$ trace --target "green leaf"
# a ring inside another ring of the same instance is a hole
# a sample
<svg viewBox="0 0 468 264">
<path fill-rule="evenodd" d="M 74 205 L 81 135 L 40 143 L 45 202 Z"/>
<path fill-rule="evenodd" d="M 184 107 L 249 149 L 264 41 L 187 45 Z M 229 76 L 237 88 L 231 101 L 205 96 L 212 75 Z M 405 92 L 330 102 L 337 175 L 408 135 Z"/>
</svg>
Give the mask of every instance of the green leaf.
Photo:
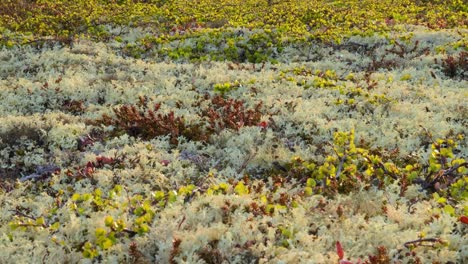
<svg viewBox="0 0 468 264">
<path fill-rule="evenodd" d="M 451 215 L 452 216 L 456 215 L 455 214 L 455 209 L 450 205 L 445 205 L 444 208 L 444 212 L 445 212 Z"/>
<path fill-rule="evenodd" d="M 44 225 L 45 223 L 45 219 L 42 217 L 38 217 L 40 218 L 37 218 L 35 222 L 36 222 L 36 225 Z"/>
<path fill-rule="evenodd" d="M 306 185 L 307 187 L 311 187 L 312 188 L 316 186 L 316 182 L 313 178 L 309 178 L 307 181 Z"/>
<path fill-rule="evenodd" d="M 92 259 L 98 256 L 97 250 L 93 249 L 85 249 L 82 254 L 84 258 L 87 258 Z"/>
<path fill-rule="evenodd" d="M 157 191 L 152 194 L 154 195 L 152 195 L 155 200 L 159 201 L 163 199 L 164 199 L 165 195 L 166 194 L 162 191 Z"/>
<path fill-rule="evenodd" d="M 111 239 L 107 238 L 103 240 L 101 244 L 101 248 L 105 250 L 110 248 L 111 246 L 112 248 L 113 243 Z"/>
<path fill-rule="evenodd" d="M 138 227 L 137 232 L 137 233 L 141 235 L 145 233 L 149 232 L 150 227 L 146 224 L 142 224 Z"/>
<path fill-rule="evenodd" d="M 114 187 L 114 191 L 115 191 L 117 195 L 120 195 L 121 191 L 122 193 L 123 187 L 120 185 L 115 185 Z"/>
<path fill-rule="evenodd" d="M 139 207 L 135 209 L 134 212 L 135 215 L 140 216 L 144 214 L 145 212 L 145 210 L 141 207 Z"/>
<path fill-rule="evenodd" d="M 403 81 L 410 80 L 412 78 L 411 74 L 404 74 L 401 78 L 400 80 Z"/>
<path fill-rule="evenodd" d="M 125 224 L 123 220 L 121 219 L 120 219 L 114 222 L 114 230 L 119 232 L 123 231 L 124 227 L 125 229 Z"/>
<path fill-rule="evenodd" d="M 97 190 L 96 188 L 94 192 L 96 197 L 101 197 L 102 195 L 102 190 L 98 188 Z"/>
<path fill-rule="evenodd" d="M 437 202 L 441 204 L 445 204 L 447 202 L 446 198 L 442 197 L 441 197 L 437 199 Z"/>
<path fill-rule="evenodd" d="M 80 198 L 80 194 L 76 193 L 74 193 L 71 198 L 72 201 L 78 201 Z"/>
<path fill-rule="evenodd" d="M 168 194 L 168 201 L 171 202 L 175 202 L 177 199 L 177 192 L 175 191 L 170 191 Z"/>
<path fill-rule="evenodd" d="M 113 222 L 113 220 L 112 216 L 107 216 L 105 219 L 105 225 L 109 227 L 112 226 Z"/>
<path fill-rule="evenodd" d="M 95 232 L 95 236 L 98 237 L 102 237 L 106 235 L 106 230 L 103 228 L 96 228 Z"/>
<path fill-rule="evenodd" d="M 60 222 L 57 222 L 53 223 L 50 227 L 50 231 L 54 231 L 59 229 L 60 225 Z"/>
<path fill-rule="evenodd" d="M 220 183 L 219 186 L 219 188 L 223 190 L 225 192 L 227 192 L 229 185 L 226 183 Z"/>
<path fill-rule="evenodd" d="M 93 196 L 89 193 L 86 193 L 81 196 L 81 200 L 86 201 L 91 199 L 92 197 Z"/>
<path fill-rule="evenodd" d="M 14 222 L 10 222 L 9 225 L 10 229 L 12 230 L 16 230 L 18 227 L 19 226 L 18 223 Z"/>
</svg>

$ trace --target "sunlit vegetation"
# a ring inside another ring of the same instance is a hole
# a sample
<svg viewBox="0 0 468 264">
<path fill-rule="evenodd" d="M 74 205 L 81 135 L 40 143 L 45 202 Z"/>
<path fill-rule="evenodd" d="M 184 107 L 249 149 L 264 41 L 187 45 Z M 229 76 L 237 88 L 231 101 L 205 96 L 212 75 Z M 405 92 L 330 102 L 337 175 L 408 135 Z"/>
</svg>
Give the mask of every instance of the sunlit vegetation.
<svg viewBox="0 0 468 264">
<path fill-rule="evenodd" d="M 0 263 L 371 263 L 463 263 L 468 255 L 468 156 L 467 131 L 468 43 L 468 8 L 464 1 L 399 1 L 212 0 L 184 1 L 160 0 L 0 0 L 0 191 Z"/>
</svg>

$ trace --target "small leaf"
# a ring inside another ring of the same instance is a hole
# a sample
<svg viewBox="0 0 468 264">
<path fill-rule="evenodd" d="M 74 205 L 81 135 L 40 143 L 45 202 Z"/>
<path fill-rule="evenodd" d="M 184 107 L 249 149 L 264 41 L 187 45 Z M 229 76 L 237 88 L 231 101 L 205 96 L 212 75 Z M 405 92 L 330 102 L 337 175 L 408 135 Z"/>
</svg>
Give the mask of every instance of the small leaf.
<svg viewBox="0 0 468 264">
<path fill-rule="evenodd" d="M 112 247 L 113 243 L 111 239 L 106 238 L 106 240 L 105 238 L 101 245 L 102 249 L 110 249 L 108 248 Z"/>
<path fill-rule="evenodd" d="M 91 249 L 92 247 L 92 245 L 88 240 L 83 246 L 84 249 Z"/>
<path fill-rule="evenodd" d="M 137 231 L 140 235 L 145 233 L 149 232 L 149 228 L 150 229 L 148 225 L 146 224 L 141 224 L 138 229 Z"/>
<path fill-rule="evenodd" d="M 234 191 L 237 193 L 235 194 L 241 195 L 245 195 L 249 193 L 249 191 L 247 187 L 246 187 L 242 181 L 241 181 L 235 186 Z"/>
<path fill-rule="evenodd" d="M 338 240 L 336 243 L 336 250 L 340 261 L 341 260 L 344 258 L 344 252 L 340 242 Z"/>
<path fill-rule="evenodd" d="M 14 222 L 10 222 L 9 225 L 12 230 L 16 230 L 18 227 L 19 226 L 18 223 Z"/>
<path fill-rule="evenodd" d="M 86 201 L 91 199 L 92 197 L 92 195 L 88 193 L 84 193 L 81 197 L 81 200 Z"/>
<path fill-rule="evenodd" d="M 460 216 L 459 221 L 465 224 L 468 224 L 468 216 L 462 215 L 464 216 Z"/>
<path fill-rule="evenodd" d="M 97 250 L 93 248 L 92 247 L 91 243 L 87 242 L 86 243 L 84 246 L 84 249 L 82 254 L 84 258 L 88 258 L 92 259 L 98 256 Z"/>
<path fill-rule="evenodd" d="M 141 207 L 139 207 L 135 209 L 134 212 L 135 215 L 140 216 L 144 214 L 145 212 L 145 210 Z"/>
<path fill-rule="evenodd" d="M 412 78 L 411 74 L 405 74 L 399 79 L 402 81 L 410 80 Z"/>
<path fill-rule="evenodd" d="M 36 219 L 36 224 L 39 225 L 44 225 L 45 223 L 45 221 L 43 217 L 40 217 Z"/>
<path fill-rule="evenodd" d="M 175 202 L 177 199 L 177 192 L 175 191 L 170 191 L 168 194 L 168 201 L 171 202 Z"/>
<path fill-rule="evenodd" d="M 76 193 L 74 193 L 71 198 L 73 202 L 74 201 L 78 201 L 80 198 L 80 194 Z"/>
<path fill-rule="evenodd" d="M 229 186 L 227 185 L 229 184 L 224 183 L 220 183 L 219 186 L 219 188 L 223 190 L 225 193 L 227 191 Z"/>
<path fill-rule="evenodd" d="M 307 187 L 311 187 L 312 188 L 316 186 L 316 182 L 313 178 L 309 178 L 307 181 Z"/>
<path fill-rule="evenodd" d="M 105 225 L 109 227 L 113 224 L 113 218 L 111 216 L 107 216 L 105 219 Z"/>
<path fill-rule="evenodd" d="M 58 230 L 60 226 L 60 222 L 56 222 L 50 226 L 50 230 L 53 231 Z"/>
<path fill-rule="evenodd" d="M 102 190 L 98 188 L 97 190 L 96 188 L 94 192 L 96 197 L 101 197 L 102 195 Z"/>
<path fill-rule="evenodd" d="M 259 123 L 258 126 L 262 128 L 262 129 L 266 129 L 268 127 L 268 123 L 265 121 L 263 121 Z"/>
<path fill-rule="evenodd" d="M 95 233 L 96 237 L 100 237 L 105 236 L 106 232 L 105 229 L 101 228 L 96 228 Z"/>
<path fill-rule="evenodd" d="M 121 219 L 120 219 L 115 222 L 113 224 L 116 231 L 120 232 L 125 228 L 125 224 L 123 220 Z"/>
<path fill-rule="evenodd" d="M 165 194 L 163 191 L 157 191 L 153 193 L 153 198 L 158 201 L 162 200 L 163 198 L 164 200 Z"/>
<path fill-rule="evenodd" d="M 118 195 L 122 192 L 123 188 L 121 185 L 115 185 L 113 189 L 114 189 L 114 190 L 117 194 Z"/>
<path fill-rule="evenodd" d="M 445 212 L 451 215 L 451 216 L 455 215 L 455 209 L 450 205 L 445 205 L 444 208 L 444 212 Z"/>
</svg>

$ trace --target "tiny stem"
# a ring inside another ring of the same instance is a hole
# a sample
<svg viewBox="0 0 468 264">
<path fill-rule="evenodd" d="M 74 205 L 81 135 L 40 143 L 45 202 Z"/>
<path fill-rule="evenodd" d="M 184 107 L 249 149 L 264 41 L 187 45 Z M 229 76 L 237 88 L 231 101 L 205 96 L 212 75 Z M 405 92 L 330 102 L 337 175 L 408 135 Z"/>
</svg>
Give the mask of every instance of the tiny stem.
<svg viewBox="0 0 468 264">
<path fill-rule="evenodd" d="M 404 244 L 405 247 L 408 248 L 412 245 L 417 246 L 429 246 L 433 247 L 435 243 L 441 243 L 442 241 L 441 239 L 437 238 L 420 238 L 422 239 L 412 240 L 414 241 L 409 241 L 405 243 Z M 428 242 L 433 244 L 428 245 L 424 245 L 423 242 Z"/>
</svg>

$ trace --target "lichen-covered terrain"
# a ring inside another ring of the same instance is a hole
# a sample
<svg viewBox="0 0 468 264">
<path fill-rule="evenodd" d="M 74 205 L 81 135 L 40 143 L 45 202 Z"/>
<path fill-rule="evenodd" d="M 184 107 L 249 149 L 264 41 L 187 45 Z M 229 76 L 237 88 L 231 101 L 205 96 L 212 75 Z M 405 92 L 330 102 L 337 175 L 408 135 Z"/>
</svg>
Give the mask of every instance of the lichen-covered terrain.
<svg viewBox="0 0 468 264">
<path fill-rule="evenodd" d="M 0 263 L 370 263 L 466 263 L 468 259 L 468 140 L 468 8 L 464 1 L 350 1 L 300 0 L 280 1 L 200 0 L 196 1 L 126 0 L 103 1 L 97 0 L 2 0 L 0 10 Z"/>
</svg>

